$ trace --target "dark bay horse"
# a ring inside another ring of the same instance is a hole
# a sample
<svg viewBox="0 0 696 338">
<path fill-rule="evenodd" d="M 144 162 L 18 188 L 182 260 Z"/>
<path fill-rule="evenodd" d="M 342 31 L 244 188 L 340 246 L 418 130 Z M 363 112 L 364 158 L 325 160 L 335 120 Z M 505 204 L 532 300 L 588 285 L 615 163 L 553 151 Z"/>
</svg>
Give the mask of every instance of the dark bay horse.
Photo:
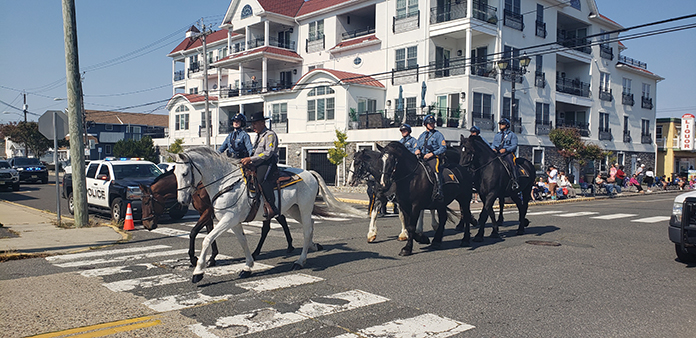
<svg viewBox="0 0 696 338">
<path fill-rule="evenodd" d="M 176 178 L 172 169 L 157 177 L 150 186 L 140 185 L 142 196 L 142 220 L 143 226 L 149 230 L 156 229 L 160 216 L 168 209 L 162 201 L 176 199 L 177 189 L 177 185 Z M 195 240 L 201 229 L 205 226 L 207 232 L 210 233 L 213 229 L 213 218 L 214 212 L 209 195 L 200 182 L 192 196 L 192 203 L 194 207 L 200 214 L 199 219 L 189 234 L 190 242 L 188 253 L 192 266 L 196 266 L 197 260 L 195 253 Z M 287 250 L 288 254 L 293 251 L 292 238 L 285 217 L 281 215 L 275 218 L 281 225 L 285 234 L 288 245 Z M 252 255 L 255 258 L 259 255 L 263 244 L 270 229 L 270 221 L 265 221 L 263 224 L 261 237 L 257 246 Z M 215 266 L 215 258 L 218 253 L 216 242 L 212 242 L 212 253 L 209 266 Z"/>
<path fill-rule="evenodd" d="M 484 205 L 478 220 L 479 229 L 473 241 L 479 242 L 483 240 L 485 224 L 490 214 L 493 225 L 493 231 L 489 237 L 500 238 L 499 225 L 494 218 L 493 205 L 496 199 L 502 199 L 508 196 L 515 202 L 519 212 L 519 226 L 517 230 L 518 235 L 524 234 L 524 228 L 529 225 L 529 221 L 526 217 L 529 202 L 531 198 L 531 189 L 536 177 L 536 169 L 530 161 L 523 158 L 517 158 L 517 163 L 529 176 L 519 176 L 520 191 L 522 196 L 517 192 L 512 191 L 510 182 L 511 178 L 502 160 L 490 146 L 478 136 L 471 136 L 467 138 L 460 136 L 461 152 L 460 164 L 468 169 L 473 173 L 475 186 L 478 191 Z"/>
<path fill-rule="evenodd" d="M 460 222 L 465 224 L 465 236 L 462 240 L 462 244 L 468 243 L 470 223 L 477 224 L 470 212 L 470 203 L 473 187 L 471 177 L 463 168 L 456 166 L 451 170 L 459 183 L 443 184 L 444 200 L 439 202 L 431 200 L 433 187 L 436 183 L 434 178 L 429 176 L 427 165 L 421 161 L 399 142 L 395 141 L 389 143 L 385 148 L 377 146 L 383 154 L 383 168 L 380 183 L 383 187 L 389 187 L 393 182 L 396 186 L 396 197 L 403 215 L 405 225 L 408 232 L 408 239 L 406 245 L 398 255 L 405 256 L 412 255 L 413 239 L 424 245 L 430 242 L 427 236 L 419 234 L 415 231 L 417 221 L 421 211 L 426 209 L 438 211 L 439 225 L 434 235 L 432 247 L 439 248 L 441 244 L 446 220 L 447 207 L 453 200 L 457 200 L 460 205 L 461 218 Z"/>
</svg>

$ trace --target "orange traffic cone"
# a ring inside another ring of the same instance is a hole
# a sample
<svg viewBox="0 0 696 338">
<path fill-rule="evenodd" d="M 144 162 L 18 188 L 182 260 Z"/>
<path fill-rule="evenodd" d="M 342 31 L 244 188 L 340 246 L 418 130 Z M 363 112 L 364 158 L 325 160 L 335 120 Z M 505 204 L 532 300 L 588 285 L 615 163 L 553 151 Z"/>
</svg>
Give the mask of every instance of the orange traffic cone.
<svg viewBox="0 0 696 338">
<path fill-rule="evenodd" d="M 132 204 L 128 203 L 127 208 L 126 215 L 123 228 L 125 231 L 134 230 L 135 230 L 134 225 L 134 223 L 132 213 L 131 205 Z"/>
</svg>

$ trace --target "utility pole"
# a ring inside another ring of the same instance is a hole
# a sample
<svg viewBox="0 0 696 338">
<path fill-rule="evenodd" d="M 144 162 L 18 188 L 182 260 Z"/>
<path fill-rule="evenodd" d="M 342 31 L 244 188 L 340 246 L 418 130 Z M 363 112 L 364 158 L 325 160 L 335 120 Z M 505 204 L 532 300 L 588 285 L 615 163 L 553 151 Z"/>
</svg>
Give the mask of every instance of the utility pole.
<svg viewBox="0 0 696 338">
<path fill-rule="evenodd" d="M 189 39 L 194 40 L 199 37 L 202 38 L 204 78 L 203 82 L 205 101 L 205 114 L 206 140 L 206 146 L 210 146 L 211 142 L 212 125 L 211 116 L 209 109 L 208 73 L 208 69 L 207 48 L 206 37 L 212 33 L 211 29 L 203 23 L 203 19 L 202 17 L 199 24 L 202 29 L 198 30 L 193 27 L 186 32 L 186 35 Z"/>
<path fill-rule="evenodd" d="M 24 118 L 24 122 L 27 123 L 27 118 L 28 108 L 26 96 L 26 93 L 23 93 L 24 102 L 23 107 Z"/>
<path fill-rule="evenodd" d="M 84 156 L 84 144 L 82 140 L 83 128 L 82 117 L 84 113 L 83 109 L 81 79 L 80 80 L 76 23 L 75 0 L 62 0 L 62 10 L 64 33 L 67 88 L 69 129 L 70 139 L 70 154 L 72 171 L 74 218 L 76 227 L 81 227 L 87 225 L 88 221 Z"/>
</svg>

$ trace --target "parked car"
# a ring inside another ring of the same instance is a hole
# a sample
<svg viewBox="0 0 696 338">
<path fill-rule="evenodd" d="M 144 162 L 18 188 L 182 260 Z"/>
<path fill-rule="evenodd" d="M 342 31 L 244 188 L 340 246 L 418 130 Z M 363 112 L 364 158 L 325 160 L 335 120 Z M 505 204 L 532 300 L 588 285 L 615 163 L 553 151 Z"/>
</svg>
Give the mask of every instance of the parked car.
<svg viewBox="0 0 696 338">
<path fill-rule="evenodd" d="M 687 193 L 681 194 L 675 198 L 669 224 L 669 238 L 675 245 L 676 254 L 679 260 L 686 263 L 696 262 L 696 191 L 692 191 Z"/>
<path fill-rule="evenodd" d="M 4 160 L 0 160 L 0 188 L 5 188 L 9 189 L 11 187 L 13 191 L 20 191 L 20 176 L 18 171 L 12 168 L 9 162 Z"/>
<path fill-rule="evenodd" d="M 72 173 L 71 160 L 69 159 L 61 163 L 61 170 L 63 170 L 65 174 L 70 174 Z M 90 160 L 85 160 L 85 168 L 87 168 L 90 162 Z"/>
<path fill-rule="evenodd" d="M 9 159 L 9 163 L 13 169 L 16 169 L 19 173 L 20 177 L 20 181 L 33 182 L 40 182 L 44 184 L 48 184 L 48 171 L 45 165 L 42 164 L 38 158 L 18 157 L 14 157 Z"/>
</svg>

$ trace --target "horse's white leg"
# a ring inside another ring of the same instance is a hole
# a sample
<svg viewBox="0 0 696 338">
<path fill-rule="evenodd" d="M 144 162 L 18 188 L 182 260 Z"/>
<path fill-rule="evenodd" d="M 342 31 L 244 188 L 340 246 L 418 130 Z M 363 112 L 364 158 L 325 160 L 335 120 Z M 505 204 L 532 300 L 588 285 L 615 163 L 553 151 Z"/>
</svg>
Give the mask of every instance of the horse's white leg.
<svg viewBox="0 0 696 338">
<path fill-rule="evenodd" d="M 251 269 L 254 265 L 254 261 L 245 236 L 243 230 L 241 223 L 238 223 L 230 228 L 236 236 L 238 241 L 244 252 L 246 259 L 246 265 L 242 270 L 251 274 Z"/>
<path fill-rule="evenodd" d="M 316 251 L 318 248 L 313 242 L 313 220 L 311 217 L 311 212 L 303 212 L 302 215 L 302 221 L 304 238 L 304 242 L 302 251 L 300 256 L 293 266 L 293 270 L 303 268 L 306 262 L 307 256 L 310 246 L 312 246 Z"/>
<path fill-rule="evenodd" d="M 367 238 L 368 243 L 372 243 L 376 238 L 377 232 L 376 224 L 376 220 L 378 213 L 377 209 L 375 208 L 374 207 L 370 215 L 371 217 L 368 231 Z M 403 229 L 403 224 L 402 227 Z"/>
<path fill-rule="evenodd" d="M 221 234 L 229 228 L 229 217 L 226 215 L 224 215 L 210 233 L 206 235 L 203 241 L 199 259 L 193 273 L 193 279 L 194 283 L 202 279 L 206 266 L 207 261 L 207 257 L 211 249 L 211 243 L 215 241 Z"/>
<path fill-rule="evenodd" d="M 408 238 L 408 233 L 405 226 L 405 220 L 404 215 L 400 207 L 399 210 L 399 217 L 402 227 L 401 233 L 399 234 L 398 239 L 400 241 L 406 241 Z"/>
</svg>

